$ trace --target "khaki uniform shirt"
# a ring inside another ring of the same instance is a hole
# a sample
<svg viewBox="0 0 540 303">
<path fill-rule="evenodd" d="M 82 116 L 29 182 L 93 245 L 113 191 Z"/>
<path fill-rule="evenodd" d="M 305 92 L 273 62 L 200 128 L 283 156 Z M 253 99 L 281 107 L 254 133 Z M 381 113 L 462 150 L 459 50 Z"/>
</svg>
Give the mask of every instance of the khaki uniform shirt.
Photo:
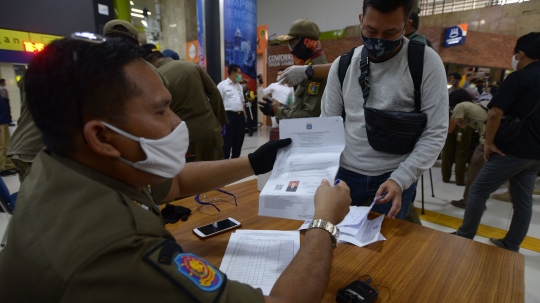
<svg viewBox="0 0 540 303">
<path fill-rule="evenodd" d="M 52 154 L 45 150 L 36 155 L 32 170 L 23 184 L 19 193 L 15 214 L 11 221 L 8 243 L 0 254 L 0 302 L 170 302 L 264 302 L 262 291 L 234 281 L 228 281 L 226 276 L 201 258 L 183 251 L 172 236 L 165 228 L 159 211 L 155 206 L 148 189 L 140 191 L 119 181 L 71 160 Z M 160 190 L 153 190 L 155 199 L 163 199 L 166 185 Z"/>
<path fill-rule="evenodd" d="M 275 114 L 276 120 L 295 118 L 318 117 L 321 115 L 321 102 L 327 80 L 326 78 L 312 78 L 311 80 L 307 79 L 302 83 L 298 84 L 294 93 L 294 101 L 291 107 L 280 107 Z M 312 60 L 313 65 L 323 64 L 327 63 L 325 54 Z"/>
<path fill-rule="evenodd" d="M 452 112 L 451 119 L 459 119 L 458 125 L 463 128 L 469 126 L 477 131 L 480 138 L 480 143 L 484 143 L 485 126 L 485 122 L 488 117 L 488 111 L 484 107 L 477 103 L 471 102 L 461 102 L 455 106 Z"/>
<path fill-rule="evenodd" d="M 12 135 L 7 155 L 12 158 L 26 162 L 32 162 L 34 158 L 44 146 L 41 136 L 41 132 L 34 123 L 32 116 L 28 108 L 25 91 L 24 90 L 24 77 L 21 84 L 21 112 L 19 120 L 17 122 L 17 127 Z M 169 90 L 169 83 L 154 66 L 148 63 L 148 64 L 156 73 L 162 81 L 165 87 Z"/>
<path fill-rule="evenodd" d="M 185 122 L 189 131 L 189 138 L 190 142 L 194 142 L 213 137 L 219 136 L 222 130 L 222 125 L 228 124 L 228 122 L 220 93 L 215 84 L 208 74 L 202 70 L 198 64 L 190 62 L 174 60 L 170 58 L 166 58 L 156 63 L 157 70 L 162 73 L 169 82 L 169 86 L 172 97 L 171 109 Z"/>
</svg>

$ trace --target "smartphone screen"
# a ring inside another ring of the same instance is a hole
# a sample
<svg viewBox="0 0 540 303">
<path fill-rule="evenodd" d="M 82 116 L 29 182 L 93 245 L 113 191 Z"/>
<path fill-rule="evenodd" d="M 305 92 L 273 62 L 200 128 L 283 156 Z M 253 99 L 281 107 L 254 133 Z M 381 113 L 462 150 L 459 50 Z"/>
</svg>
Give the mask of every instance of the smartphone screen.
<svg viewBox="0 0 540 303">
<path fill-rule="evenodd" d="M 234 222 L 229 219 L 226 219 L 216 222 L 200 227 L 196 228 L 206 236 L 210 235 L 229 228 L 239 225 L 235 222 Z"/>
</svg>

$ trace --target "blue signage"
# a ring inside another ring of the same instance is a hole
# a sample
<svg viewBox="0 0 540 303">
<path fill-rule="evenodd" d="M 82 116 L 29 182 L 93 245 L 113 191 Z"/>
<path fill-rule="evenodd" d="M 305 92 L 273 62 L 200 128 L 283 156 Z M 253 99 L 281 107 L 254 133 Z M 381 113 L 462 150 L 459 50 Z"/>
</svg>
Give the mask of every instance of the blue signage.
<svg viewBox="0 0 540 303">
<path fill-rule="evenodd" d="M 445 32 L 444 47 L 447 47 L 461 45 L 465 43 L 465 39 L 466 37 L 468 24 L 460 24 L 452 27 L 446 28 Z"/>
<path fill-rule="evenodd" d="M 254 91 L 256 90 L 255 77 L 256 79 L 257 41 L 257 4 L 256 0 L 224 0 L 224 11 L 223 15 L 224 21 L 225 59 L 225 67 L 231 64 L 235 64 L 241 67 L 243 75 L 249 77 L 248 88 Z"/>
<path fill-rule="evenodd" d="M 199 46 L 198 51 L 198 60 L 201 67 L 206 68 L 205 48 L 205 44 L 204 11 L 204 5 L 203 0 L 197 0 L 196 4 L 197 6 L 197 19 L 198 41 Z"/>
</svg>

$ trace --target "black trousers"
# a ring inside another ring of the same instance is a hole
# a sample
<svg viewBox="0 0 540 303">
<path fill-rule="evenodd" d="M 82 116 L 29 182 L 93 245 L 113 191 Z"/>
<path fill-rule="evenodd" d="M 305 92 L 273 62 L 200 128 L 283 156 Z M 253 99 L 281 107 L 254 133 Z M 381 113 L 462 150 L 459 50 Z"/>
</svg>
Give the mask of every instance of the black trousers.
<svg viewBox="0 0 540 303">
<path fill-rule="evenodd" d="M 245 134 L 245 118 L 243 112 L 236 112 L 228 111 L 226 112 L 229 123 L 226 127 L 226 132 L 222 139 L 224 139 L 223 150 L 224 159 L 235 158 L 239 158 L 240 156 Z M 232 150 L 232 157 L 231 154 L 231 148 Z"/>
</svg>

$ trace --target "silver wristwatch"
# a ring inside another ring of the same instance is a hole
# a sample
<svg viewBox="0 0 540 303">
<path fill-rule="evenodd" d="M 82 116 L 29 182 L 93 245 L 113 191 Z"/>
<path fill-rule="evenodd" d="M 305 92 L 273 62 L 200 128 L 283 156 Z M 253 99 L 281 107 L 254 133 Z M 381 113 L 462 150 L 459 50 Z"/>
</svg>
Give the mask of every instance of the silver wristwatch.
<svg viewBox="0 0 540 303">
<path fill-rule="evenodd" d="M 313 221 L 312 222 L 308 227 L 308 231 L 312 229 L 313 228 L 320 228 L 325 230 L 330 233 L 330 234 L 332 238 L 332 244 L 333 248 L 336 248 L 337 246 L 338 241 L 340 232 L 337 226 L 329 222 L 325 221 L 321 219 L 317 219 Z"/>
</svg>

